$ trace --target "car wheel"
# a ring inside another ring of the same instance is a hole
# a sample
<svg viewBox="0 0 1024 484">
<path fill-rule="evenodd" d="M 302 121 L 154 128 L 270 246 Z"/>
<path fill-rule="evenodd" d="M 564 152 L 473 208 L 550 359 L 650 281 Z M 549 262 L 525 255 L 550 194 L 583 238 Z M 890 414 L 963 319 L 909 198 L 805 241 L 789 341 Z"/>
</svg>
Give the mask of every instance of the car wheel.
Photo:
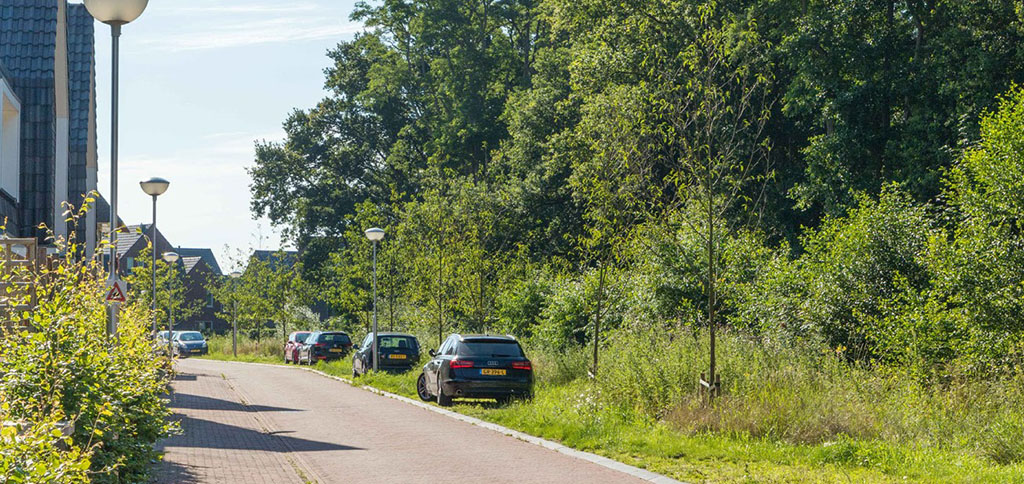
<svg viewBox="0 0 1024 484">
<path fill-rule="evenodd" d="M 447 407 L 452 405 L 452 397 L 445 395 L 443 388 L 439 383 L 437 398 L 437 404 L 443 407 Z"/>
<path fill-rule="evenodd" d="M 431 401 L 431 396 L 427 389 L 425 375 L 421 373 L 417 381 L 417 392 L 419 397 L 424 401 Z"/>
</svg>

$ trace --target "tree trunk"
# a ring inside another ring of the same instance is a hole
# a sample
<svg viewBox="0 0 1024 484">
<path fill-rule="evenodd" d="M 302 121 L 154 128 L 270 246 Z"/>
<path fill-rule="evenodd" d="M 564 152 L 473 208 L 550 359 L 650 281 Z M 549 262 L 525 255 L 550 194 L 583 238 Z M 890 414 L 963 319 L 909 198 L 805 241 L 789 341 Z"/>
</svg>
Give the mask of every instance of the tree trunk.
<svg viewBox="0 0 1024 484">
<path fill-rule="evenodd" d="M 606 264 L 602 261 L 599 271 L 599 282 L 594 323 L 593 350 L 593 357 L 592 374 L 595 379 L 597 377 L 599 357 L 600 326 L 602 315 L 602 304 L 604 297 L 604 291 Z"/>
</svg>

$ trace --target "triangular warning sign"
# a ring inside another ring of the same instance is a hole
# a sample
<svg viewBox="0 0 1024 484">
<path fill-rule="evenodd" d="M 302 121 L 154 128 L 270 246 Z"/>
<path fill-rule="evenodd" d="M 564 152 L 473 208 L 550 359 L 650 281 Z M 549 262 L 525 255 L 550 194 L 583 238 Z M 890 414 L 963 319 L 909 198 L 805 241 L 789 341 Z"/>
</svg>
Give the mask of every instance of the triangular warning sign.
<svg viewBox="0 0 1024 484">
<path fill-rule="evenodd" d="M 115 281 L 110 287 L 107 293 L 105 300 L 108 302 L 125 302 L 126 300 L 125 293 L 122 288 L 123 281 Z"/>
</svg>

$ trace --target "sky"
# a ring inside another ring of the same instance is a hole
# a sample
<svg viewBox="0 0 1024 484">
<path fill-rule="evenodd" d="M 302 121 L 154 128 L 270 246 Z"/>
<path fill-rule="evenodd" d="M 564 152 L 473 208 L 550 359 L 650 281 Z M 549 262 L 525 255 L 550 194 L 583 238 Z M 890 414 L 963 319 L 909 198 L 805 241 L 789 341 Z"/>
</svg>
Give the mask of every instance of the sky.
<svg viewBox="0 0 1024 484">
<path fill-rule="evenodd" d="M 283 140 L 282 122 L 293 109 L 313 107 L 323 96 L 324 70 L 330 63 L 325 53 L 341 41 L 350 39 L 363 28 L 349 19 L 355 0 L 153 0 L 140 18 L 122 28 L 120 70 L 119 215 L 128 225 L 151 222 L 151 199 L 140 190 L 138 182 L 156 175 L 170 180 L 169 190 L 158 199 L 158 227 L 171 243 L 183 247 L 207 247 L 213 249 L 222 268 L 229 271 L 240 250 L 281 248 L 281 235 L 266 219 L 254 220 L 250 207 L 249 177 L 245 168 L 253 166 L 254 140 Z M 96 22 L 97 115 L 99 152 L 99 190 L 106 196 L 110 191 L 110 27 Z"/>
</svg>

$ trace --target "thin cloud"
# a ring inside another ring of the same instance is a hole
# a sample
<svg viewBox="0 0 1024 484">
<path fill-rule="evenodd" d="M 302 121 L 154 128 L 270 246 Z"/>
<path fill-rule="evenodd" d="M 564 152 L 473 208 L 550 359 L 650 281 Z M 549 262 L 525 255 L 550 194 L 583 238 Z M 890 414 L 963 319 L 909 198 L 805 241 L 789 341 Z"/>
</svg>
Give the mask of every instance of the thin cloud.
<svg viewBox="0 0 1024 484">
<path fill-rule="evenodd" d="M 356 33 L 364 30 L 360 23 L 332 21 L 314 17 L 286 17 L 273 19 L 239 22 L 206 30 L 176 33 L 147 39 L 143 42 L 153 47 L 173 52 L 197 50 L 229 48 L 264 44 L 308 41 L 335 38 Z"/>
<path fill-rule="evenodd" d="M 293 4 L 288 6 L 272 5 L 221 5 L 194 7 L 172 7 L 165 10 L 168 14 L 187 15 L 201 13 L 221 13 L 244 14 L 283 13 L 306 12 L 318 9 L 317 5 L 310 3 L 303 4 Z"/>
</svg>

